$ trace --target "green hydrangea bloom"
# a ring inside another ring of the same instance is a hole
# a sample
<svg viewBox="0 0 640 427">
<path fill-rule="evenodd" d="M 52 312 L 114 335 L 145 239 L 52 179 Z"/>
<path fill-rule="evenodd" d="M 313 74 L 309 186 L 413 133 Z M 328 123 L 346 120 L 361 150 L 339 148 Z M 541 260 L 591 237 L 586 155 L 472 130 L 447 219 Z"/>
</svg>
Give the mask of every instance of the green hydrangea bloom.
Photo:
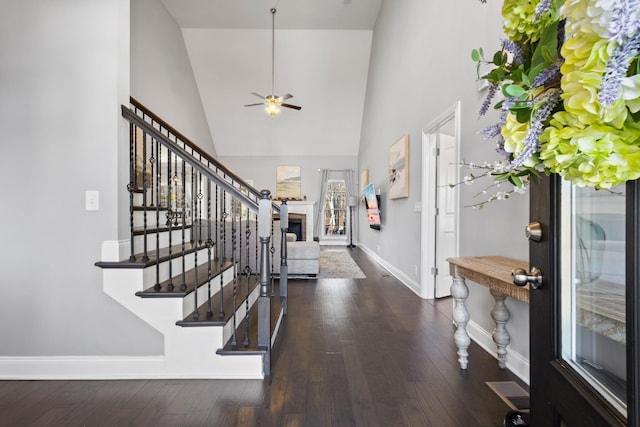
<svg viewBox="0 0 640 427">
<path fill-rule="evenodd" d="M 541 137 L 542 145 L 540 157 L 545 167 L 553 173 L 557 173 L 579 186 L 588 186 L 603 189 L 611 188 L 626 181 L 640 178 L 640 125 L 632 121 L 627 122 L 621 129 L 604 123 L 598 123 L 586 125 L 577 120 L 574 116 L 567 112 L 559 112 L 554 115 L 550 125 Z"/>
<path fill-rule="evenodd" d="M 640 178 L 640 125 L 634 122 L 627 107 L 640 108 L 634 95 L 640 88 L 640 82 L 632 80 L 626 82 L 626 96 L 605 109 L 598 103 L 598 91 L 609 59 L 616 45 L 603 37 L 604 11 L 598 9 L 596 2 L 572 0 L 567 2 L 561 11 L 567 19 L 567 38 L 561 49 L 565 62 L 561 69 L 561 85 L 564 110 L 556 113 L 542 136 L 540 158 L 547 169 L 562 176 L 577 185 L 604 189 L 613 187 L 628 180 Z"/>
<path fill-rule="evenodd" d="M 533 42 L 537 41 L 540 37 L 542 30 L 550 24 L 559 20 L 560 16 L 559 9 L 564 2 L 559 0 L 553 0 L 550 10 L 539 19 L 535 19 L 535 10 L 539 1 L 519 0 L 505 0 L 503 4 L 502 15 L 504 19 L 503 24 L 503 28 L 506 35 L 513 41 L 520 41 L 524 39 Z"/>
</svg>

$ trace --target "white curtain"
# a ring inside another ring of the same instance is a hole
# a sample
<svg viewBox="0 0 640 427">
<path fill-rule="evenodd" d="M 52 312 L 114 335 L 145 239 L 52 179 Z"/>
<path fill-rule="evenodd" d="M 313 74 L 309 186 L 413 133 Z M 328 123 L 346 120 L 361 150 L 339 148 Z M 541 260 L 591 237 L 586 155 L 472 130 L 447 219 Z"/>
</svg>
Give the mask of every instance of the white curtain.
<svg viewBox="0 0 640 427">
<path fill-rule="evenodd" d="M 356 220 L 357 216 L 356 212 L 358 207 L 358 193 L 354 185 L 353 170 L 347 169 L 344 172 L 344 176 L 346 192 L 347 209 L 352 216 L 349 220 L 350 227 L 353 227 L 351 231 L 354 241 L 357 241 L 357 222 Z M 349 207 L 349 202 L 351 197 L 355 197 L 355 205 L 353 208 Z"/>
<path fill-rule="evenodd" d="M 324 203 L 326 195 L 327 189 L 327 185 L 329 174 L 329 169 L 323 169 L 320 171 L 321 175 L 320 181 L 321 185 L 321 189 L 319 198 L 318 203 L 318 208 L 316 213 L 315 226 L 315 234 L 319 239 L 322 238 L 322 229 L 324 222 Z"/>
</svg>

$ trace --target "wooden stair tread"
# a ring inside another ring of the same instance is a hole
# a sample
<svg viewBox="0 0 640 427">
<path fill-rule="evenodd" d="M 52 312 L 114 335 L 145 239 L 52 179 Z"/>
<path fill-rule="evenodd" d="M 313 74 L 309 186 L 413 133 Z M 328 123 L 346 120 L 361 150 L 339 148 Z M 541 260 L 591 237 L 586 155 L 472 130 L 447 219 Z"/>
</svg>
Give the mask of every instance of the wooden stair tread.
<svg viewBox="0 0 640 427">
<path fill-rule="evenodd" d="M 161 248 L 159 253 L 155 250 L 148 250 L 147 252 L 149 260 L 145 261 L 142 260 L 143 254 L 141 253 L 135 254 L 135 260 L 111 261 L 103 261 L 97 262 L 93 265 L 103 268 L 143 268 L 155 265 L 158 261 L 162 263 L 171 259 L 182 257 L 182 243 L 170 247 Z M 197 250 L 206 249 L 206 244 L 203 242 L 185 242 L 184 255 L 189 254 Z"/>
<path fill-rule="evenodd" d="M 208 314 L 209 303 L 206 299 L 197 309 L 198 317 L 194 318 L 192 313 L 176 323 L 176 325 L 185 327 L 210 326 L 223 326 L 231 319 L 233 315 L 241 306 L 245 304 L 246 300 L 258 285 L 259 276 L 249 276 L 249 288 L 247 293 L 247 276 L 238 276 L 237 281 L 237 292 L 234 305 L 233 285 L 231 283 L 224 287 L 223 296 L 223 305 L 224 315 L 220 317 L 220 290 L 217 286 L 216 291 L 211 297 L 211 314 Z"/>
<path fill-rule="evenodd" d="M 258 305 L 256 302 L 251 309 L 249 315 L 249 336 L 248 345 L 245 345 L 246 329 L 246 318 L 237 326 L 236 333 L 236 345 L 232 345 L 233 337 L 230 338 L 223 348 L 218 350 L 216 354 L 225 355 L 237 355 L 242 354 L 246 355 L 257 354 L 264 354 L 266 349 L 258 347 Z M 277 279 L 274 284 L 274 294 L 271 298 L 271 306 L 270 337 L 274 337 L 273 336 L 277 322 L 283 308 L 284 298 L 280 297 L 279 290 L 279 282 Z"/>
<path fill-rule="evenodd" d="M 186 271 L 184 275 L 185 287 L 181 286 L 183 279 L 181 271 L 173 276 L 171 280 L 168 279 L 160 283 L 158 287 L 153 286 L 143 291 L 137 292 L 136 296 L 147 298 L 183 297 L 194 291 L 197 271 L 198 283 L 198 287 L 207 283 L 209 279 L 208 268 L 208 260 L 206 260 L 196 268 Z M 211 277 L 212 279 L 233 265 L 231 261 L 224 261 L 221 267 L 220 261 L 212 260 L 211 267 Z M 219 290 L 219 279 L 215 284 Z M 173 289 L 168 285 L 173 282 Z"/>
<path fill-rule="evenodd" d="M 169 225 L 163 224 L 159 226 L 147 226 L 146 231 L 146 235 L 159 233 L 169 231 L 179 231 L 183 229 L 182 224 L 174 225 L 176 224 Z M 140 236 L 145 234 L 145 227 L 134 227 L 133 234 L 136 236 Z M 192 228 L 192 224 L 184 224 L 184 231 Z"/>
<path fill-rule="evenodd" d="M 157 211 L 155 210 L 164 211 L 168 211 L 169 209 L 168 207 L 164 206 L 133 206 L 133 210 L 136 211 Z"/>
</svg>

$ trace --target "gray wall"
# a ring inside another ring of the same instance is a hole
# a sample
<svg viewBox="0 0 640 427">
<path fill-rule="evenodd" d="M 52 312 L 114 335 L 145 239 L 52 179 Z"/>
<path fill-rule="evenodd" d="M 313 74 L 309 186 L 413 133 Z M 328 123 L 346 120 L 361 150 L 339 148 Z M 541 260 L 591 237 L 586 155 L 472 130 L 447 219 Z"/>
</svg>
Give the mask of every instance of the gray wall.
<svg viewBox="0 0 640 427">
<path fill-rule="evenodd" d="M 484 94 L 478 92 L 475 80 L 475 64 L 471 61 L 470 53 L 473 48 L 483 47 L 488 53 L 497 48 L 501 34 L 500 2 L 481 3 L 477 1 L 429 2 L 422 0 L 384 0 L 375 26 L 359 155 L 359 171 L 369 168 L 369 179 L 382 193 L 383 230 L 375 232 L 366 226 L 364 215 L 360 215 L 360 243 L 409 277 L 414 277 L 414 265 L 420 265 L 420 214 L 414 211 L 414 204 L 421 201 L 421 130 L 457 101 L 461 101 L 461 159 L 478 162 L 496 159 L 493 143 L 483 141 L 477 131 L 497 120 L 495 115 L 478 121 L 478 113 Z M 523 233 L 524 226 L 528 221 L 528 196 L 517 196 L 510 200 L 491 204 L 483 210 L 460 208 L 460 255 L 503 255 L 524 259 L 528 259 L 528 246 Z M 387 196 L 388 147 L 405 133 L 409 134 L 410 154 L 409 199 L 389 200 Z M 509 299 L 507 304 L 512 311 L 512 322 L 509 326 L 512 338 L 512 348 L 528 357 L 528 306 Z M 486 289 L 470 283 L 471 293 L 468 304 L 472 320 L 490 333 L 494 326 L 489 314 L 494 302 Z M 461 207 L 474 203 L 473 195 L 483 188 L 477 184 L 461 187 Z"/>
<path fill-rule="evenodd" d="M 131 0 L 131 95 L 150 109 L 206 151 L 215 156 L 215 150 L 210 130 L 208 126 L 181 30 L 159 0 Z"/>
<path fill-rule="evenodd" d="M 101 242 L 118 238 L 119 193 L 123 187 L 118 185 L 118 161 L 121 145 L 126 144 L 127 126 L 119 112 L 120 104 L 128 102 L 129 27 L 129 0 L 24 0 L 3 3 L 0 19 L 0 128 L 3 132 L 0 171 L 3 193 L 0 221 L 3 225 L 0 258 L 2 277 L 0 307 L 0 356 L 19 356 L 147 355 L 162 353 L 162 338 L 152 329 L 102 292 L 102 272 L 92 264 L 100 259 Z M 99 190 L 100 211 L 85 211 L 85 190 Z"/>
</svg>

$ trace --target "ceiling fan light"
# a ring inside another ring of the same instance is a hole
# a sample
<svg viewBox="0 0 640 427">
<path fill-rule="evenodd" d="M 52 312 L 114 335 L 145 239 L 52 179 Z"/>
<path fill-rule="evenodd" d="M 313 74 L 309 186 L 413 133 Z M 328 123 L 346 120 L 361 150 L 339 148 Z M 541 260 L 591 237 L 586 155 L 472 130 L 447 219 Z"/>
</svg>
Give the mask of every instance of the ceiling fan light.
<svg viewBox="0 0 640 427">
<path fill-rule="evenodd" d="M 271 116 L 276 116 L 280 111 L 280 109 L 277 103 L 275 103 L 269 102 L 264 110 Z"/>
</svg>

